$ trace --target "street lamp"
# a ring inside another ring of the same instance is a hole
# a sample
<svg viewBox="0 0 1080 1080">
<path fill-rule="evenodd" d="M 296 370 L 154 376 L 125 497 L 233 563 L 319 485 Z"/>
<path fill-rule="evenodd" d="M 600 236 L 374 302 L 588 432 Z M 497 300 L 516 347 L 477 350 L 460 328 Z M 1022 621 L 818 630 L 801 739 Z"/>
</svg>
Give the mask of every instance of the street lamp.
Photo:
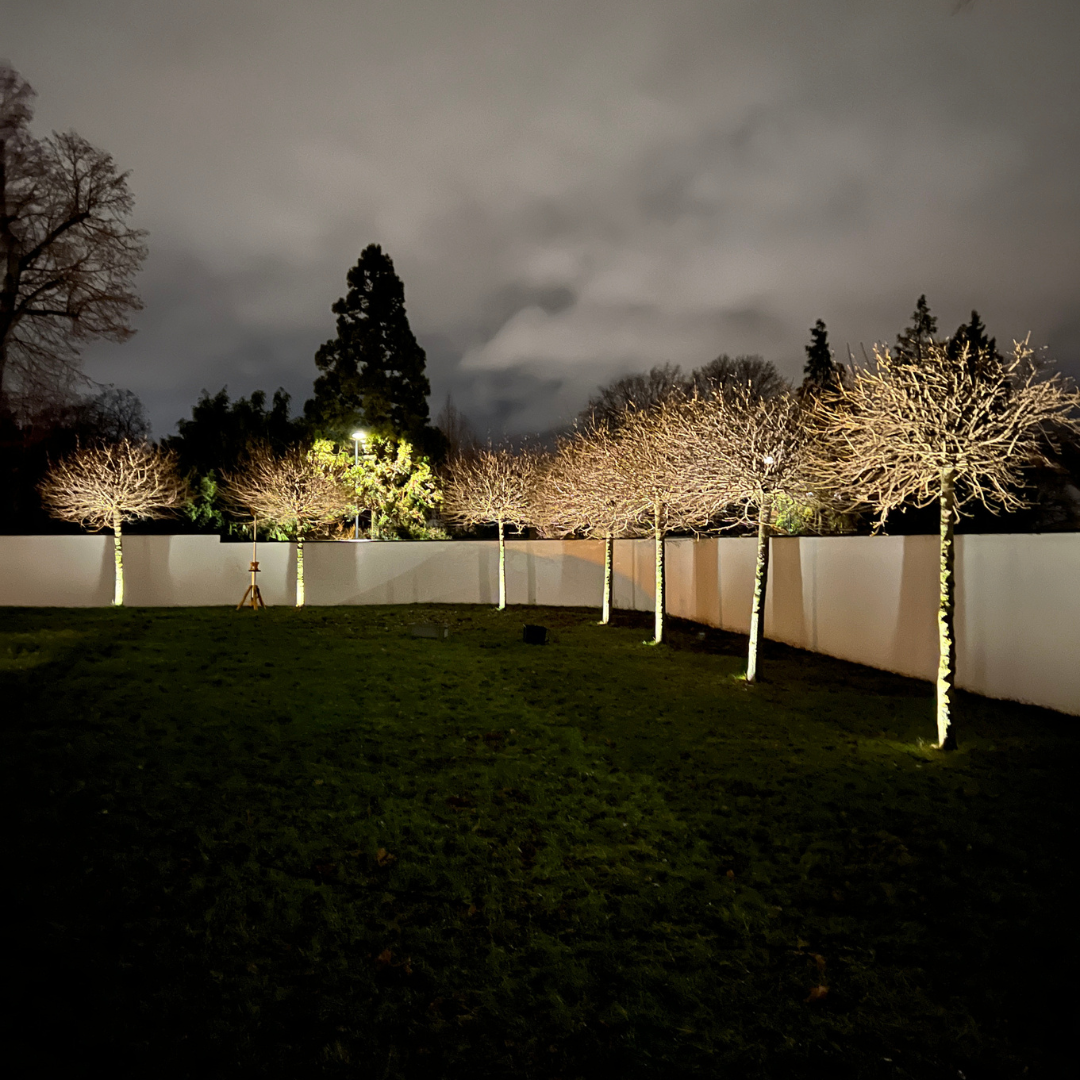
<svg viewBox="0 0 1080 1080">
<path fill-rule="evenodd" d="M 359 448 L 360 442 L 364 440 L 368 434 L 362 429 L 352 433 L 352 438 L 354 442 L 354 467 L 358 467 L 359 459 Z M 357 507 L 357 511 L 354 523 L 354 540 L 359 540 L 359 522 L 360 518 L 359 507 Z"/>
</svg>

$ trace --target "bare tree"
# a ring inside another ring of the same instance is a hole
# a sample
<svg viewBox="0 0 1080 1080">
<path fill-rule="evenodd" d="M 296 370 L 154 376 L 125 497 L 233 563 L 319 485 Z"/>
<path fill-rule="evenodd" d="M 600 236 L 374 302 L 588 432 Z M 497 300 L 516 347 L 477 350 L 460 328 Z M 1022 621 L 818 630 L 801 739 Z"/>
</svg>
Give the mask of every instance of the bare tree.
<svg viewBox="0 0 1080 1080">
<path fill-rule="evenodd" d="M 342 480 L 343 464 L 300 447 L 294 447 L 277 456 L 266 444 L 253 447 L 238 472 L 225 474 L 221 491 L 223 500 L 227 506 L 271 523 L 287 535 L 296 538 L 296 607 L 303 607 L 305 602 L 304 565 L 304 540 L 309 533 L 342 517 L 350 504 L 351 491 L 347 490 Z"/>
<path fill-rule="evenodd" d="M 769 564 L 769 536 L 778 530 L 772 518 L 778 499 L 808 501 L 815 497 L 810 488 L 808 432 L 804 422 L 805 409 L 801 397 L 792 391 L 762 398 L 750 382 L 711 397 L 692 399 L 671 414 L 664 436 L 680 445 L 689 460 L 681 475 L 683 505 L 697 507 L 694 516 L 701 527 L 721 519 L 731 525 L 742 524 L 757 528 L 757 548 L 746 679 L 752 684 L 759 676 Z"/>
<path fill-rule="evenodd" d="M 580 482 L 600 495 L 585 495 L 599 525 L 612 536 L 652 536 L 654 541 L 655 589 L 654 598 L 654 644 L 663 643 L 665 630 L 666 592 L 665 538 L 670 531 L 687 526 L 689 520 L 680 477 L 688 461 L 685 445 L 664 434 L 681 406 L 681 397 L 662 401 L 646 411 L 631 406 L 609 427 L 595 427 L 590 435 L 591 446 Z"/>
<path fill-rule="evenodd" d="M 623 376 L 598 389 L 578 418 L 580 422 L 588 426 L 613 428 L 628 416 L 628 410 L 647 412 L 670 398 L 683 396 L 687 387 L 687 381 L 678 365 L 665 364 L 652 367 L 648 373 Z"/>
<path fill-rule="evenodd" d="M 127 321 L 129 313 L 142 307 L 132 288 L 132 279 L 146 255 L 145 232 L 128 227 L 126 221 L 134 205 L 125 173 L 118 173 L 111 157 L 71 132 L 37 140 L 29 132 L 34 91 L 12 68 L 0 65 L 0 403 L 16 410 L 21 396 L 37 399 L 52 388 L 71 384 L 77 374 L 78 348 L 83 342 L 100 337 L 123 342 L 134 332 Z"/>
<path fill-rule="evenodd" d="M 874 507 L 883 528 L 890 512 L 910 501 L 919 506 L 939 505 L 939 661 L 936 716 L 939 748 L 956 748 L 952 711 L 956 656 L 954 625 L 954 528 L 965 507 L 977 503 L 994 512 L 1024 507 L 1022 483 L 1026 469 L 1046 463 L 1058 433 L 1080 430 L 1080 396 L 1071 384 L 1034 364 L 1028 341 L 1016 344 L 1010 359 L 999 360 L 992 351 L 950 350 L 947 343 L 929 342 L 919 362 L 892 357 L 887 348 L 876 347 L 874 367 L 855 371 L 851 385 L 823 398 L 816 409 L 816 424 L 824 440 L 816 468 L 823 479 L 851 498 Z"/>
<path fill-rule="evenodd" d="M 479 442 L 468 418 L 453 402 L 452 395 L 448 393 L 444 405 L 435 420 L 435 425 L 445 436 L 447 444 L 447 458 L 451 460 L 473 452 L 479 447 Z"/>
<path fill-rule="evenodd" d="M 605 427 L 595 427 L 560 439 L 554 452 L 539 475 L 533 494 L 532 519 L 543 535 L 563 537 L 576 536 L 603 538 L 605 546 L 605 559 L 601 625 L 610 624 L 613 602 L 613 558 L 615 537 L 626 535 L 625 514 L 606 482 L 606 476 L 614 461 L 613 432 Z"/>
<path fill-rule="evenodd" d="M 498 529 L 499 551 L 499 611 L 506 609 L 505 530 L 507 525 L 520 529 L 532 523 L 532 492 L 542 460 L 539 452 L 524 450 L 516 454 L 506 449 L 489 446 L 455 459 L 449 463 L 443 502 L 443 515 L 447 520 L 468 527 L 495 524 Z"/>
<path fill-rule="evenodd" d="M 772 363 L 757 355 L 738 355 L 733 358 L 726 354 L 722 354 L 714 360 L 694 370 L 688 384 L 688 390 L 703 398 L 749 387 L 753 396 L 763 398 L 782 394 L 789 388 L 787 382 L 780 374 Z"/>
<path fill-rule="evenodd" d="M 39 487 L 42 501 L 51 515 L 59 519 L 76 523 L 91 531 L 112 530 L 114 537 L 114 605 L 122 606 L 124 596 L 122 541 L 122 524 L 128 521 L 164 517 L 187 501 L 190 493 L 179 473 L 175 454 L 147 444 L 126 439 L 119 442 L 78 449 L 49 468 Z"/>
</svg>

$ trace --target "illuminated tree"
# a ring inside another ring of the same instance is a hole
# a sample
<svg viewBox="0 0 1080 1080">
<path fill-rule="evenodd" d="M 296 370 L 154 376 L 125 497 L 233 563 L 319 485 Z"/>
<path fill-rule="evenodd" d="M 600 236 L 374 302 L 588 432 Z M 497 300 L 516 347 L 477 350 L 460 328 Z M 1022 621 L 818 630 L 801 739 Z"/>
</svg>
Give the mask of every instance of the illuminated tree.
<svg viewBox="0 0 1080 1080">
<path fill-rule="evenodd" d="M 505 529 L 507 525 L 520 529 L 532 523 L 532 491 L 541 463 L 539 454 L 526 450 L 516 454 L 505 448 L 494 448 L 490 446 L 452 460 L 447 469 L 447 481 L 444 493 L 444 516 L 450 521 L 469 527 L 494 524 L 498 529 L 499 551 L 499 596 L 498 611 L 506 608 Z"/>
<path fill-rule="evenodd" d="M 285 536 L 296 537 L 296 607 L 303 607 L 305 602 L 304 565 L 304 540 L 308 534 L 341 518 L 348 510 L 350 493 L 343 484 L 341 468 L 337 463 L 322 459 L 316 451 L 295 447 L 278 455 L 264 444 L 253 448 L 237 472 L 225 474 L 221 494 L 224 502 L 233 509 L 270 523 Z"/>
<path fill-rule="evenodd" d="M 53 517 L 78 524 L 91 531 L 112 530 L 114 537 L 114 605 L 122 606 L 124 596 L 122 526 L 124 522 L 164 517 L 184 504 L 189 496 L 187 486 L 179 474 L 176 455 L 143 442 L 123 441 L 78 449 L 49 468 L 39 487 L 43 504 Z"/>
<path fill-rule="evenodd" d="M 121 342 L 133 334 L 127 315 L 142 306 L 132 287 L 132 279 L 146 255 L 145 232 L 126 225 L 134 203 L 124 174 L 117 172 L 111 156 L 70 132 L 38 140 L 29 133 L 34 90 L 10 67 L 0 66 L 0 403 L 10 408 L 21 398 L 33 399 L 70 384 L 77 374 L 78 348 L 84 342 L 101 337 Z"/>
<path fill-rule="evenodd" d="M 416 454 L 408 440 L 368 436 L 363 439 L 360 454 L 354 456 L 354 447 L 337 447 L 328 440 L 316 440 L 313 453 L 316 459 L 339 472 L 349 493 L 349 503 L 345 513 L 355 517 L 366 510 L 371 516 L 371 535 L 428 538 L 433 534 L 427 521 L 442 503 L 442 491 L 428 458 Z"/>
<path fill-rule="evenodd" d="M 775 510 L 792 504 L 809 505 L 817 500 L 808 472 L 809 440 L 805 422 L 806 408 L 803 397 L 791 391 L 761 399 L 750 384 L 707 399 L 694 398 L 672 412 L 664 436 L 681 448 L 687 460 L 680 477 L 682 505 L 695 508 L 691 515 L 701 527 L 722 520 L 730 526 L 741 524 L 757 528 L 757 547 L 746 678 L 752 684 L 759 676 L 769 564 L 769 535 L 781 530 L 773 518 Z"/>
<path fill-rule="evenodd" d="M 681 477 L 689 459 L 686 445 L 668 434 L 674 418 L 679 415 L 682 400 L 681 396 L 660 403 L 646 412 L 630 406 L 610 429 L 595 428 L 590 437 L 594 441 L 586 461 L 589 468 L 579 477 L 582 485 L 602 494 L 601 505 L 593 504 L 599 526 L 608 529 L 611 536 L 653 536 L 654 543 L 655 590 L 654 595 L 654 644 L 663 643 L 665 627 L 666 583 L 665 538 L 670 531 L 687 526 L 695 504 L 686 502 Z"/>
<path fill-rule="evenodd" d="M 921 357 L 892 356 L 886 348 L 876 348 L 874 368 L 856 371 L 851 385 L 824 399 L 817 406 L 816 422 L 823 439 L 817 472 L 839 491 L 876 509 L 881 528 L 891 512 L 909 501 L 920 507 L 939 504 L 939 661 L 936 716 L 939 747 L 956 748 L 952 704 L 956 657 L 954 625 L 954 527 L 965 507 L 977 503 L 994 512 L 1024 507 L 1021 485 L 1026 469 L 1045 463 L 1057 443 L 1056 432 L 1080 431 L 1080 395 L 1057 374 L 1047 374 L 1032 362 L 1032 351 L 1024 340 L 1007 360 L 999 359 L 992 350 L 953 352 L 946 343 L 924 343 Z"/>
<path fill-rule="evenodd" d="M 532 519 L 543 535 L 560 537 L 579 536 L 602 538 L 605 544 L 605 561 L 601 624 L 610 624 L 612 607 L 614 539 L 626 535 L 623 510 L 617 503 L 614 493 L 607 488 L 604 477 L 610 466 L 613 436 L 608 427 L 595 427 L 559 440 L 556 450 L 540 473 L 534 490 Z"/>
</svg>

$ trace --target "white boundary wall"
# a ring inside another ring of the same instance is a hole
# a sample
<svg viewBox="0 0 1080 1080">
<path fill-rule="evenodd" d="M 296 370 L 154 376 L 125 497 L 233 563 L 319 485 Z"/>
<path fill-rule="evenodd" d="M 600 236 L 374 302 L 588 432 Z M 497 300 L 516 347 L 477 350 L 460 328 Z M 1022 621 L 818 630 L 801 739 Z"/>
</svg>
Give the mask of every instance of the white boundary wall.
<svg viewBox="0 0 1080 1080">
<path fill-rule="evenodd" d="M 766 636 L 803 648 L 924 679 L 936 678 L 937 536 L 774 538 L 766 619 Z M 968 535 L 957 537 L 957 685 L 990 696 L 1021 700 L 1080 715 L 1080 534 Z M 305 549 L 307 600 L 311 604 L 496 603 L 498 554 L 496 541 L 308 543 Z M 251 547 L 204 536 L 133 535 L 124 541 L 126 600 L 130 606 L 207 606 L 237 603 L 246 586 Z M 113 593 L 111 536 L 0 536 L 0 606 L 106 606 Z M 743 633 L 748 631 L 753 580 L 754 538 L 668 540 L 668 611 L 672 615 Z M 508 546 L 508 601 L 512 604 L 600 606 L 604 551 L 600 541 L 509 541 Z M 648 611 L 653 605 L 653 548 L 650 540 L 615 542 L 615 607 Z M 268 605 L 290 604 L 295 596 L 295 547 L 291 543 L 260 544 L 260 588 Z"/>
</svg>

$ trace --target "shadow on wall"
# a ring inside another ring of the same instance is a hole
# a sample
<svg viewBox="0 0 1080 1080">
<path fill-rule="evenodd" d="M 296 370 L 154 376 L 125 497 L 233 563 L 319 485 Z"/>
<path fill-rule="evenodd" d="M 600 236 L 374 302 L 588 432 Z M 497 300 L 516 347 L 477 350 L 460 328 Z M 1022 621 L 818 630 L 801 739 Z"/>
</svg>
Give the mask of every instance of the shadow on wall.
<svg viewBox="0 0 1080 1080">
<path fill-rule="evenodd" d="M 803 595 L 803 545 L 798 538 L 770 538 L 770 578 L 768 584 L 769 593 L 764 635 L 804 648 L 816 648 L 817 628 L 814 622 L 807 626 Z M 809 581 L 813 582 L 812 569 Z"/>
<path fill-rule="evenodd" d="M 889 669 L 927 678 L 936 678 L 938 659 L 937 625 L 938 589 L 938 538 L 930 535 L 910 535 L 896 538 L 903 546 L 896 618 L 889 657 Z M 959 558 L 955 569 L 959 579 Z"/>
</svg>

